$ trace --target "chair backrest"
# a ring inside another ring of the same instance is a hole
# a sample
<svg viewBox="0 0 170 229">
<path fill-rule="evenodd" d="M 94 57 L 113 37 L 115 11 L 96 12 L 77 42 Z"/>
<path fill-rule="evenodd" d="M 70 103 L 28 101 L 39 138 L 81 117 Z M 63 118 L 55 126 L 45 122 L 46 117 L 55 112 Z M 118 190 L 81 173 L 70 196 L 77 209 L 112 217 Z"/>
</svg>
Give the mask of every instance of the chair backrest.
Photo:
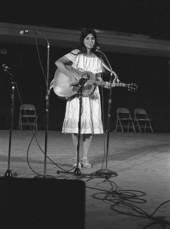
<svg viewBox="0 0 170 229">
<path fill-rule="evenodd" d="M 141 108 L 135 108 L 134 110 L 134 114 L 143 114 L 147 115 L 147 113 L 145 109 Z"/>
<path fill-rule="evenodd" d="M 117 113 L 125 113 L 129 114 L 130 113 L 128 109 L 124 107 L 121 107 L 117 108 Z"/>
<path fill-rule="evenodd" d="M 145 109 L 141 108 L 135 108 L 134 110 L 134 114 L 135 118 L 140 119 L 149 120 L 149 118 L 148 114 Z"/>
<path fill-rule="evenodd" d="M 35 111 L 36 110 L 34 105 L 32 104 L 22 104 L 20 107 L 21 110 L 31 110 Z"/>
<path fill-rule="evenodd" d="M 127 118 L 131 119 L 131 117 L 132 119 L 131 114 L 128 108 L 124 107 L 121 107 L 117 108 L 117 114 L 118 118 L 124 118 L 122 117 Z"/>
<path fill-rule="evenodd" d="M 37 118 L 37 115 L 35 106 L 32 104 L 22 104 L 20 107 L 20 117 L 21 117 L 27 116 L 32 117 L 30 116 L 35 117 Z"/>
</svg>

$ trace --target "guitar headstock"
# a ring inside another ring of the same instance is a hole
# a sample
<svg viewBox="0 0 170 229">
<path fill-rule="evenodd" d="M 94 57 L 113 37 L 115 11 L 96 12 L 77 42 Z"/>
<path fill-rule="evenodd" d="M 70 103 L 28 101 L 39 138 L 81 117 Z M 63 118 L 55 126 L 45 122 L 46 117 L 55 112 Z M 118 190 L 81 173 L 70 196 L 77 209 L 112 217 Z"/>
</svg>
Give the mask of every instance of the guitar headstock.
<svg viewBox="0 0 170 229">
<path fill-rule="evenodd" d="M 117 83 L 113 82 L 112 85 L 112 87 L 127 87 L 128 89 L 128 91 L 135 91 L 139 88 L 138 87 L 136 83 L 127 83 L 119 82 Z"/>
<path fill-rule="evenodd" d="M 128 91 L 137 91 L 138 87 L 136 83 L 131 83 L 126 85 L 128 89 Z"/>
</svg>

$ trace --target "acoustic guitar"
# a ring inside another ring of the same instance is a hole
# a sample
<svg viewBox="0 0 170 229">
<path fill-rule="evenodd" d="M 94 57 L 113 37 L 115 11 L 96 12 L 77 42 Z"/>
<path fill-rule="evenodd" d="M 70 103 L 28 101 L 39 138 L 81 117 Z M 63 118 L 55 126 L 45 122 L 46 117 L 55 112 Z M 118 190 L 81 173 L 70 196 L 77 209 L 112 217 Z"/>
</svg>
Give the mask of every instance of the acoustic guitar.
<svg viewBox="0 0 170 229">
<path fill-rule="evenodd" d="M 76 69 L 71 66 L 67 65 L 67 68 L 71 74 L 68 76 L 58 69 L 55 72 L 54 77 L 50 84 L 50 89 L 53 88 L 54 93 L 61 98 L 66 99 L 66 100 L 78 95 L 81 87 L 81 90 L 82 96 L 88 96 L 92 95 L 97 85 L 100 86 L 105 86 L 105 82 L 101 82 L 96 80 L 95 76 L 96 75 L 91 72 L 87 71 L 81 71 Z M 136 84 L 130 83 L 132 84 L 120 83 L 114 83 L 113 82 L 112 87 L 127 87 L 129 91 L 130 90 L 136 90 Z M 71 82 L 71 78 L 74 74 L 78 75 L 80 79 L 78 83 L 76 84 L 72 84 Z M 82 88 L 82 84 L 83 82 L 83 86 Z"/>
</svg>

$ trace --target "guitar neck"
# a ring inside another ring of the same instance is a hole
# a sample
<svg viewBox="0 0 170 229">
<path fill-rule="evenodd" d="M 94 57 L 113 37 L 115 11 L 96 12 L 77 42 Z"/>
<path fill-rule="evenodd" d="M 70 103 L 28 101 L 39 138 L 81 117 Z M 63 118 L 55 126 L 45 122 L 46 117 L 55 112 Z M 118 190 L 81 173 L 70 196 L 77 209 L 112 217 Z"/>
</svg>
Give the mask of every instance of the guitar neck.
<svg viewBox="0 0 170 229">
<path fill-rule="evenodd" d="M 112 87 L 128 87 L 129 85 L 130 84 L 122 83 L 112 83 Z M 97 84 L 99 86 L 106 86 L 106 82 L 102 81 L 96 81 L 95 84 Z"/>
<path fill-rule="evenodd" d="M 125 83 L 119 82 L 121 83 L 113 83 L 112 86 L 115 87 L 128 87 L 129 85 Z"/>
<path fill-rule="evenodd" d="M 115 83 L 114 82 L 113 87 L 119 86 L 117 87 L 126 87 L 129 89 L 127 90 L 136 91 L 137 89 L 137 85 L 133 83 L 128 84 L 126 83 Z"/>
</svg>

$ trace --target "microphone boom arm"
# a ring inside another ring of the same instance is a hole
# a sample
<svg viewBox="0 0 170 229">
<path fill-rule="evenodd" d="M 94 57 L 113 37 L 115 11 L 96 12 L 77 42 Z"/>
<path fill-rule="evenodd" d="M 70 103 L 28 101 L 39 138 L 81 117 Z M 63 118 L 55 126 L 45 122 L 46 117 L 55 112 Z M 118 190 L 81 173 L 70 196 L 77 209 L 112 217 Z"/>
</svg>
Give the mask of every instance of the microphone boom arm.
<svg viewBox="0 0 170 229">
<path fill-rule="evenodd" d="M 20 35 L 22 35 L 31 32 L 38 34 L 46 41 L 47 47 L 47 58 L 46 75 L 46 94 L 45 98 L 46 106 L 45 110 L 46 114 L 45 132 L 45 144 L 44 161 L 44 177 L 46 177 L 46 173 L 47 159 L 47 149 L 48 135 L 49 113 L 49 97 L 50 93 L 49 84 L 49 75 L 50 59 L 50 43 L 46 37 L 39 31 L 35 30 L 29 30 L 25 29 L 20 31 Z M 44 74 L 44 71 L 43 72 Z"/>
<path fill-rule="evenodd" d="M 107 134 L 106 151 L 104 160 L 105 164 L 105 168 L 97 171 L 96 170 L 95 175 L 103 176 L 103 175 L 107 178 L 111 175 L 117 176 L 117 173 L 108 169 L 108 160 L 109 144 L 110 128 L 111 111 L 112 99 L 112 87 L 111 85 L 113 80 L 115 83 L 116 80 L 119 81 L 117 74 L 113 71 L 111 66 L 106 56 L 101 50 L 97 49 L 97 51 L 101 53 L 105 58 L 109 66 L 108 68 L 101 59 L 103 65 L 106 69 L 110 71 L 111 75 L 110 82 L 109 97 L 108 102 L 107 125 L 106 134 L 107 132 Z M 113 79 L 113 74 L 114 75 L 114 81 Z"/>
<path fill-rule="evenodd" d="M 97 52 L 99 52 L 104 56 L 106 60 L 108 65 L 109 65 L 109 67 L 105 64 L 101 58 L 99 58 L 101 61 L 104 68 L 108 70 L 111 74 L 111 76 L 114 75 L 114 81 L 118 81 L 119 82 L 118 76 L 115 71 L 114 72 L 109 62 L 107 57 L 103 51 L 101 51 L 98 47 Z"/>
</svg>

